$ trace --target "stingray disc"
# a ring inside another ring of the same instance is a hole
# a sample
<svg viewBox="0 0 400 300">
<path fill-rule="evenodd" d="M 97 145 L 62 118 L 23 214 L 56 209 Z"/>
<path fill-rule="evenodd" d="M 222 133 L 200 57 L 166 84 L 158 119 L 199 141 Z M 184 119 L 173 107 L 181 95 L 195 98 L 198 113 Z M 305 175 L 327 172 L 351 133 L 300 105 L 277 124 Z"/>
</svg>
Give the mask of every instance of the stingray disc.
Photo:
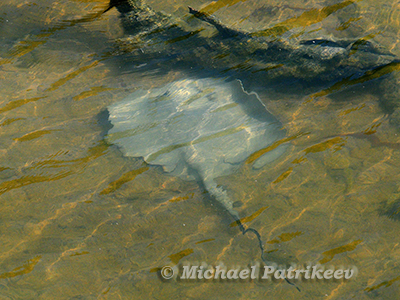
<svg viewBox="0 0 400 300">
<path fill-rule="evenodd" d="M 156 88 L 148 91 L 140 90 L 130 95 L 122 101 L 109 107 L 109 118 L 113 126 L 109 132 L 107 138 L 109 142 L 118 145 L 126 156 L 137 157 L 143 157 L 147 163 L 163 166 L 164 170 L 187 180 L 194 179 L 205 181 L 231 173 L 236 167 L 253 153 L 270 145 L 285 136 L 285 132 L 281 129 L 282 125 L 273 115 L 269 113 L 261 102 L 256 93 L 249 93 L 244 90 L 240 81 L 236 80 L 227 82 L 222 79 L 204 78 L 206 79 L 176 81 L 160 88 Z M 278 147 L 279 150 L 274 153 L 269 152 L 258 160 L 263 163 L 275 158 L 284 151 Z"/>
</svg>

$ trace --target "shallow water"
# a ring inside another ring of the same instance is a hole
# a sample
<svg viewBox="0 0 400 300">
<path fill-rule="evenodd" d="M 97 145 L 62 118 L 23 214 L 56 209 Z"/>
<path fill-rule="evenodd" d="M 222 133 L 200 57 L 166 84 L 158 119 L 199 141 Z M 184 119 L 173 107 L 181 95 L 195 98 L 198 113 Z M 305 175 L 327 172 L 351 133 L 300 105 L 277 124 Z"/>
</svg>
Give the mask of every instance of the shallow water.
<svg viewBox="0 0 400 300">
<path fill-rule="evenodd" d="M 1 114 L 0 119 L 0 293 L 1 299 L 131 299 L 166 299 L 172 297 L 186 299 L 257 299 L 261 297 L 272 299 L 344 299 L 395 298 L 399 293 L 399 239 L 400 219 L 398 215 L 400 204 L 400 129 L 390 123 L 376 96 L 368 92 L 369 84 L 360 85 L 338 94 L 317 94 L 313 96 L 271 95 L 266 87 L 258 87 L 257 91 L 269 110 L 285 125 L 290 149 L 285 156 L 258 170 L 252 168 L 252 156 L 236 174 L 221 177 L 218 181 L 240 205 L 237 209 L 244 223 L 260 232 L 269 260 L 282 264 L 323 264 L 327 266 L 356 266 L 359 272 L 356 278 L 348 280 L 295 281 L 301 292 L 283 281 L 162 281 L 157 272 L 161 267 L 185 262 L 204 262 L 212 266 L 221 261 L 228 266 L 245 266 L 261 260 L 257 240 L 250 234 L 243 236 L 224 210 L 213 202 L 196 182 L 187 182 L 164 173 L 161 167 L 147 165 L 139 158 L 125 158 L 117 147 L 106 143 L 104 137 L 110 125 L 107 120 L 106 107 L 121 100 L 138 88 L 151 88 L 186 76 L 182 69 L 141 73 L 138 61 L 132 66 L 124 53 L 119 53 L 117 39 L 124 36 L 115 8 L 88 23 L 74 21 L 105 6 L 107 1 L 34 1 L 4 0 L 0 5 L 1 46 L 0 55 Z M 369 37 L 399 57 L 400 4 L 395 1 L 324 2 L 320 1 L 204 1 L 153 1 L 148 5 L 178 17 L 185 13 L 187 4 L 214 14 L 224 23 L 234 28 L 299 39 L 320 37 L 351 38 Z"/>
</svg>

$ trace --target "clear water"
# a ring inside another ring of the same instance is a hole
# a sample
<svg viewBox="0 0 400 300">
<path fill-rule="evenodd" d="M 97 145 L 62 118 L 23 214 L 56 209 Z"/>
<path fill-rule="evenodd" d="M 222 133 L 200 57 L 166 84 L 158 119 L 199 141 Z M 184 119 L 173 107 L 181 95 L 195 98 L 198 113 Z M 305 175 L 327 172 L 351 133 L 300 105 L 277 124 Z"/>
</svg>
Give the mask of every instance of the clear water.
<svg viewBox="0 0 400 300">
<path fill-rule="evenodd" d="M 186 261 L 245 266 L 260 259 L 256 238 L 250 235 L 243 236 L 227 214 L 210 199 L 199 184 L 166 175 L 161 167 L 146 165 L 140 158 L 124 158 L 118 148 L 105 142 L 104 137 L 109 127 L 105 111 L 107 106 L 119 101 L 138 88 L 150 88 L 186 76 L 184 68 L 141 72 L 137 61 L 131 63 L 129 54 L 119 53 L 117 39 L 124 37 L 117 10 L 113 9 L 96 19 L 83 22 L 72 22 L 106 6 L 106 2 L 61 0 L 56 2 L 46 0 L 40 1 L 4 0 L 0 5 L 0 75 L 1 95 L 0 114 L 0 299 L 170 299 L 258 299 L 265 296 L 271 299 L 395 299 L 399 293 L 400 221 L 398 214 L 400 195 L 400 129 L 391 124 L 376 95 L 363 91 L 369 84 L 361 85 L 339 94 L 295 95 L 272 95 L 267 87 L 257 86 L 258 92 L 270 111 L 284 124 L 291 150 L 282 158 L 262 169 L 254 170 L 249 162 L 233 175 L 221 177 L 218 181 L 240 205 L 237 209 L 246 225 L 258 230 L 264 240 L 268 258 L 279 263 L 322 263 L 328 266 L 356 266 L 360 272 L 355 279 L 346 281 L 325 280 L 295 282 L 302 292 L 282 281 L 208 282 L 161 281 L 156 271 L 161 267 Z M 270 32 L 290 38 L 331 37 L 337 39 L 368 37 L 399 57 L 400 4 L 395 1 L 360 1 L 339 6 L 337 1 L 220 1 L 215 2 L 201 1 L 148 1 L 155 10 L 168 12 L 177 18 L 184 14 L 188 5 L 212 13 L 232 28 L 255 32 Z"/>
</svg>

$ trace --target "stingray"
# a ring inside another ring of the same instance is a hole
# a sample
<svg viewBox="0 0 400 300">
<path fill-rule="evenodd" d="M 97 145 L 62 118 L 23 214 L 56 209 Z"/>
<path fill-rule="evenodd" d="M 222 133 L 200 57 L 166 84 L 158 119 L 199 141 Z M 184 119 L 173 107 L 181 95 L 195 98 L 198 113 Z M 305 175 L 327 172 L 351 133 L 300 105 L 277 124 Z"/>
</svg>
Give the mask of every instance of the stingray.
<svg viewBox="0 0 400 300">
<path fill-rule="evenodd" d="M 280 122 L 266 109 L 256 93 L 247 93 L 239 80 L 227 81 L 222 79 L 202 78 L 204 79 L 175 81 L 165 86 L 148 91 L 140 90 L 135 92 L 122 101 L 109 107 L 109 118 L 113 126 L 107 137 L 108 141 L 119 146 L 126 157 L 143 157 L 147 163 L 162 166 L 165 171 L 184 180 L 198 180 L 205 188 L 230 214 L 236 221 L 240 220 L 238 213 L 234 210 L 232 201 L 223 188 L 218 186 L 215 179 L 235 172 L 246 159 L 255 152 L 264 148 L 285 137 L 285 133 Z M 254 162 L 254 167 L 259 168 L 280 156 L 285 149 L 281 146 L 263 155 Z"/>
<path fill-rule="evenodd" d="M 253 232 L 257 237 L 261 251 L 261 259 L 266 262 L 263 256 L 264 252 L 261 237 L 257 230 L 250 228 L 245 229 L 231 199 L 223 188 L 217 185 L 216 178 L 231 174 L 238 170 L 245 160 L 254 153 L 270 146 L 274 143 L 285 138 L 285 131 L 280 123 L 265 107 L 256 93 L 245 91 L 240 80 L 227 81 L 221 78 L 203 78 L 176 81 L 152 90 L 138 90 L 121 101 L 108 107 L 110 121 L 113 126 L 109 131 L 107 137 L 108 142 L 118 145 L 126 157 L 143 157 L 148 164 L 163 166 L 164 171 L 186 180 L 197 180 L 221 206 L 231 215 L 243 234 Z M 282 144 L 258 158 L 253 164 L 253 168 L 260 168 L 278 158 L 285 152 L 286 145 Z"/>
</svg>

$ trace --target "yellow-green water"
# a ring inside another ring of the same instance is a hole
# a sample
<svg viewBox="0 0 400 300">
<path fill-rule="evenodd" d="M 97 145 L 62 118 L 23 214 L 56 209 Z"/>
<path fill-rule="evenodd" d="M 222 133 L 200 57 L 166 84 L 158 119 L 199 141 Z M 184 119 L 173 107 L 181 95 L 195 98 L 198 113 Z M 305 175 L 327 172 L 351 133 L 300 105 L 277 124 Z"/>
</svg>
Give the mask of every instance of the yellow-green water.
<svg viewBox="0 0 400 300">
<path fill-rule="evenodd" d="M 283 157 L 260 170 L 251 169 L 251 156 L 239 172 L 219 179 L 231 198 L 242 203 L 238 210 L 245 224 L 260 231 L 269 259 L 281 263 L 319 263 L 336 266 L 356 266 L 360 272 L 355 279 L 344 281 L 329 280 L 296 282 L 301 292 L 284 282 L 254 281 L 237 282 L 195 281 L 162 281 L 157 274 L 157 268 L 186 261 L 215 265 L 219 260 L 228 266 L 245 266 L 260 259 L 256 238 L 250 234 L 243 236 L 222 209 L 218 208 L 196 182 L 186 182 L 163 173 L 161 167 L 145 165 L 140 159 L 125 158 L 116 147 L 105 143 L 104 138 L 108 125 L 104 112 L 107 106 L 121 100 L 135 89 L 160 85 L 180 75 L 173 70 L 166 76 L 142 76 L 138 73 L 120 72 L 112 54 L 116 47 L 114 40 L 123 36 L 116 9 L 92 21 L 83 23 L 69 21 L 99 10 L 106 5 L 106 1 L 40 1 L 4 0 L 0 5 L 1 46 L 0 53 L 0 181 L 0 299 L 260 299 L 395 299 L 399 296 L 400 272 L 400 219 L 396 214 L 400 199 L 400 129 L 390 125 L 375 96 L 356 93 L 346 101 L 338 101 L 329 95 L 300 99 L 293 96 L 279 100 L 260 94 L 269 109 L 285 126 L 291 149 Z M 148 5 L 178 16 L 189 5 L 213 13 L 226 25 L 254 32 L 285 27 L 298 32 L 343 38 L 369 36 L 399 57 L 400 4 L 395 1 L 358 1 L 355 10 L 341 14 L 341 6 L 335 11 L 325 8 L 341 2 L 303 1 L 166 1 L 151 0 Z"/>
</svg>

